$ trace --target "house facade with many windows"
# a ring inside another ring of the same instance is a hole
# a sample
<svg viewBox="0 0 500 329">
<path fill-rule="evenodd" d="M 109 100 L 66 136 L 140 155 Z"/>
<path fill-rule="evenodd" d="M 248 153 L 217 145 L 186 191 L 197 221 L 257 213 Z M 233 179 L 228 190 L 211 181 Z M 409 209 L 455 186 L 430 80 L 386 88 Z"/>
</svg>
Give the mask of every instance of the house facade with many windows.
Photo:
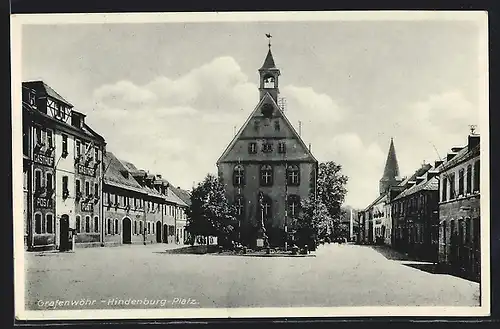
<svg viewBox="0 0 500 329">
<path fill-rule="evenodd" d="M 448 161 L 442 165 L 439 175 L 440 184 L 439 217 L 439 263 L 476 280 L 480 279 L 480 219 L 480 139 L 479 135 L 471 134 L 468 138 L 468 144 L 462 148 L 454 148 L 448 155 Z"/>
<path fill-rule="evenodd" d="M 101 158 L 105 148 L 104 138 L 91 129 L 85 122 L 85 115 L 78 111 L 66 100 L 42 81 L 22 82 L 23 118 L 23 150 L 25 162 L 24 170 L 28 187 L 26 207 L 26 246 L 28 250 L 49 249 L 70 250 L 74 243 L 100 243 L 101 218 L 102 166 Z M 92 231 L 74 239 L 72 234 L 77 231 L 76 222 L 77 216 L 84 216 L 88 221 Z"/>
<path fill-rule="evenodd" d="M 259 227 L 263 224 L 267 232 L 270 245 L 281 246 L 291 238 L 290 234 L 299 214 L 301 201 L 311 197 L 315 198 L 318 165 L 317 161 L 291 124 L 278 104 L 280 70 L 276 67 L 270 47 L 262 67 L 259 69 L 260 83 L 260 99 L 257 105 L 217 162 L 219 176 L 225 187 L 225 191 L 229 201 L 237 206 L 240 229 L 240 236 L 243 243 L 255 247 Z"/>
</svg>

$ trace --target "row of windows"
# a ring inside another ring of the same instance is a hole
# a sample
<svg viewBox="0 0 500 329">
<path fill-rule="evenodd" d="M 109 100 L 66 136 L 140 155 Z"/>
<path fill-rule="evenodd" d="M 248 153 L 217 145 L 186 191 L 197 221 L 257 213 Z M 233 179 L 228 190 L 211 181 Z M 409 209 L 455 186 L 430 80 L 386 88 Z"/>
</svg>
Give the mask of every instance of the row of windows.
<svg viewBox="0 0 500 329">
<path fill-rule="evenodd" d="M 75 226 L 76 232 L 79 233 L 83 232 L 88 233 L 95 232 L 93 233 L 98 233 L 100 232 L 99 227 L 99 217 L 95 216 L 92 223 L 91 222 L 91 218 L 90 216 L 86 216 L 84 221 L 81 221 L 81 218 L 78 214 L 76 217 Z"/>
<path fill-rule="evenodd" d="M 264 217 L 268 218 L 272 217 L 272 199 L 267 195 L 261 195 L 258 199 L 259 210 Z M 287 216 L 294 217 L 298 215 L 300 210 L 300 197 L 297 195 L 288 195 L 287 200 L 288 207 L 287 208 Z M 238 195 L 235 200 L 235 204 L 238 216 L 245 216 L 245 200 L 242 195 Z"/>
<path fill-rule="evenodd" d="M 262 143 L 262 147 L 261 148 L 263 153 L 271 153 L 273 150 L 273 145 L 271 141 L 266 141 Z M 257 147 L 257 143 L 255 142 L 250 142 L 248 145 L 248 153 L 251 154 L 255 154 L 258 152 Z M 282 154 L 286 153 L 286 143 L 284 142 L 279 142 L 278 145 L 278 153 Z"/>
<path fill-rule="evenodd" d="M 39 126 L 35 126 L 34 131 L 34 136 L 36 145 L 40 148 L 45 147 L 48 149 L 55 149 L 54 140 L 54 133 L 52 129 L 44 128 Z M 81 155 L 92 156 L 95 161 L 99 161 L 99 149 L 96 145 L 92 147 L 92 143 L 88 142 L 82 142 L 76 139 L 75 142 L 75 155 L 77 156 Z M 62 134 L 62 157 L 66 156 L 68 153 L 68 137 L 66 134 Z"/>
<path fill-rule="evenodd" d="M 260 167 L 260 186 L 272 186 L 274 177 L 273 167 L 267 164 Z M 300 170 L 298 165 L 289 165 L 286 170 L 286 180 L 287 184 L 292 186 L 296 186 L 300 185 Z M 233 185 L 238 187 L 245 186 L 245 169 L 243 165 L 239 164 L 234 167 L 233 172 Z"/>
<path fill-rule="evenodd" d="M 147 222 L 143 226 L 143 221 L 139 220 L 133 220 L 132 229 L 133 229 L 132 233 L 135 235 L 150 234 L 155 234 L 155 224 L 151 222 Z M 110 235 L 121 234 L 120 227 L 118 219 L 114 219 L 108 218 L 106 223 L 105 232 L 106 235 Z"/>
<path fill-rule="evenodd" d="M 46 172 L 44 181 L 42 171 L 37 169 L 35 172 L 35 193 L 40 194 L 44 192 L 50 194 L 54 191 L 53 184 L 53 172 Z M 93 194 L 91 188 L 91 182 L 85 180 L 85 196 L 90 197 L 94 196 L 95 197 L 99 197 L 99 184 L 94 182 L 93 190 Z M 63 196 L 69 196 L 68 181 L 68 176 L 62 176 L 62 186 Z M 81 183 L 80 179 L 76 179 L 75 183 L 76 197 L 78 198 L 82 196 Z"/>
<path fill-rule="evenodd" d="M 42 217 L 42 214 L 38 213 L 36 214 L 35 215 L 35 233 L 38 234 L 42 234 L 47 233 L 51 234 L 54 233 L 54 216 L 51 214 L 46 214 L 45 217 Z"/>
<path fill-rule="evenodd" d="M 456 184 L 456 172 L 447 173 L 442 176 L 441 181 L 441 200 L 442 202 L 455 199 L 457 197 L 474 192 L 479 191 L 480 187 L 480 159 L 474 162 L 474 166 L 468 165 L 466 169 L 462 168 L 458 169 L 458 190 Z"/>
<path fill-rule="evenodd" d="M 404 216 L 407 213 L 411 213 L 416 211 L 420 209 L 421 210 L 426 208 L 428 200 L 428 196 L 424 194 L 415 194 L 410 197 L 403 200 L 397 201 L 393 203 L 392 207 L 392 211 L 396 217 L 400 215 Z"/>
<path fill-rule="evenodd" d="M 167 205 L 158 203 L 151 201 L 145 201 L 140 198 L 130 197 L 106 192 L 106 201 L 108 206 L 123 207 L 127 208 L 128 207 L 135 209 L 144 209 L 144 205 L 147 211 L 152 212 L 158 211 L 162 211 L 164 215 L 169 215 L 181 219 L 187 219 L 186 213 L 182 208 L 171 205 Z"/>
</svg>

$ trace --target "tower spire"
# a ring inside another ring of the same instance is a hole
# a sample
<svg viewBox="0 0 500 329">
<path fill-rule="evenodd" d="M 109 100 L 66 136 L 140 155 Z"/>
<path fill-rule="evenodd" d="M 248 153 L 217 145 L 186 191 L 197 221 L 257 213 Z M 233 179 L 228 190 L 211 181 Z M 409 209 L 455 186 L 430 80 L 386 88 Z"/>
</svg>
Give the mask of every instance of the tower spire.
<svg viewBox="0 0 500 329">
<path fill-rule="evenodd" d="M 396 155 L 393 138 L 391 137 L 389 149 L 386 161 L 383 175 L 381 179 L 379 188 L 380 190 L 380 194 L 387 192 L 390 187 L 396 185 L 398 181 L 400 175 L 399 171 L 399 167 Z"/>
</svg>

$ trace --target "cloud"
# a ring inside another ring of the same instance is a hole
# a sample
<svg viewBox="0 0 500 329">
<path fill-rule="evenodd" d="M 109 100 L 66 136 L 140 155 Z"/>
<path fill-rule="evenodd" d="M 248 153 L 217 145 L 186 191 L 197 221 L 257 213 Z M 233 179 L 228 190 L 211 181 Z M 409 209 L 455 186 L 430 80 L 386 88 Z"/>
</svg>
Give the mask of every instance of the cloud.
<svg viewBox="0 0 500 329">
<path fill-rule="evenodd" d="M 146 169 L 158 171 L 173 182 L 187 188 L 191 187 L 193 181 L 200 181 L 207 172 L 215 172 L 216 161 L 234 136 L 234 130 L 241 127 L 259 101 L 257 84 L 249 82 L 248 77 L 231 56 L 219 57 L 176 78 L 160 76 L 142 85 L 129 81 L 120 80 L 113 84 L 103 85 L 93 91 L 94 112 L 86 118 L 92 127 L 103 134 L 107 141 L 109 149 L 126 160 Z M 328 95 L 318 93 L 308 87 L 286 86 L 282 89 L 289 95 L 290 115 L 308 118 L 310 128 L 328 121 L 337 121 L 339 108 Z"/>
</svg>

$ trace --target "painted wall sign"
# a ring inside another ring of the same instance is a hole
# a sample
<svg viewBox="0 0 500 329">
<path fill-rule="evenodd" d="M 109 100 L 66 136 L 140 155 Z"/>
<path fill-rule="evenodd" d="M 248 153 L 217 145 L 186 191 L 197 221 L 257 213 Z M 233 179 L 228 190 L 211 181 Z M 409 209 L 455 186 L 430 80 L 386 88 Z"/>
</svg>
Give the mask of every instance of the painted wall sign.
<svg viewBox="0 0 500 329">
<path fill-rule="evenodd" d="M 39 197 L 35 197 L 35 207 L 40 208 L 52 208 L 53 204 L 53 200 L 49 198 Z"/>
<path fill-rule="evenodd" d="M 81 205 L 81 211 L 86 212 L 93 212 L 94 206 L 95 205 L 91 202 L 82 202 Z"/>
<path fill-rule="evenodd" d="M 81 164 L 78 164 L 77 169 L 77 173 L 85 175 L 95 177 L 95 168 L 91 167 L 87 167 Z"/>
<path fill-rule="evenodd" d="M 35 152 L 33 159 L 34 162 L 40 164 L 51 167 L 55 166 L 54 165 L 54 159 L 52 156 L 48 156 L 44 154 L 36 153 Z"/>
</svg>

